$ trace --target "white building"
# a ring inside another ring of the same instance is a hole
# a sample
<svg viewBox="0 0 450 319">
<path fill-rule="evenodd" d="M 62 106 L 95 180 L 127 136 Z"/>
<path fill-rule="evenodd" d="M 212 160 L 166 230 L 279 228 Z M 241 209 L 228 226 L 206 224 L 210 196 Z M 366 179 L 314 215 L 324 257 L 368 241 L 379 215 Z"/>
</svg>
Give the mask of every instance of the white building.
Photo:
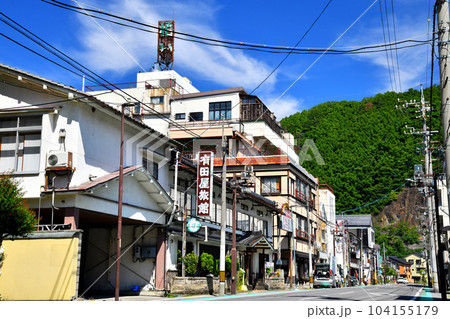
<svg viewBox="0 0 450 319">
<path fill-rule="evenodd" d="M 322 229 L 322 241 L 326 243 L 326 249 L 323 249 L 326 258 L 323 258 L 329 263 L 331 268 L 334 273 L 338 273 L 339 271 L 336 263 L 335 254 L 336 250 L 335 245 L 336 240 L 335 235 L 337 226 L 336 223 L 335 199 L 334 190 L 327 184 L 321 184 L 319 187 L 319 213 L 323 220 L 325 225 Z M 343 269 L 342 264 L 341 265 L 341 269 Z"/>
<path fill-rule="evenodd" d="M 118 205 L 118 178 L 121 129 L 121 112 L 99 100 L 72 88 L 5 65 L 0 65 L 0 172 L 8 172 L 21 181 L 27 203 L 35 210 L 40 219 L 39 230 L 62 229 L 81 229 L 83 233 L 79 277 L 79 293 L 99 279 L 90 290 L 115 290 L 115 265 L 100 277 L 115 260 L 116 249 Z M 168 162 L 171 147 L 182 147 L 178 143 L 131 117 L 125 117 L 124 128 L 124 158 L 122 259 L 120 290 L 129 290 L 130 286 L 150 284 L 157 288 L 164 288 L 165 242 L 160 232 L 174 210 L 174 204 L 169 194 L 174 183 Z M 138 237 L 145 230 L 149 231 L 142 237 Z M 132 253 L 140 251 L 137 246 L 143 250 L 141 254 Z"/>
</svg>

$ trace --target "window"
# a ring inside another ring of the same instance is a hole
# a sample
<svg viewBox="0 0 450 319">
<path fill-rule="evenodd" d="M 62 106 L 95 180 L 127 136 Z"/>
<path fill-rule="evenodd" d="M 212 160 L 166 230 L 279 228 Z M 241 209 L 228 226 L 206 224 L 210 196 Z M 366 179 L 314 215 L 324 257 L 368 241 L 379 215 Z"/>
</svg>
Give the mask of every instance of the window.
<svg viewBox="0 0 450 319">
<path fill-rule="evenodd" d="M 28 116 L 4 118 L 0 118 L 0 172 L 10 171 L 21 172 L 39 172 L 42 119 L 42 115 L 38 116 Z"/>
<path fill-rule="evenodd" d="M 268 223 L 267 221 L 263 221 L 263 235 L 267 237 L 268 235 Z"/>
<path fill-rule="evenodd" d="M 421 260 L 417 259 L 416 258 L 415 264 L 417 265 L 421 265 Z"/>
<path fill-rule="evenodd" d="M 227 101 L 229 102 L 224 102 L 210 103 L 209 106 L 209 120 L 219 120 L 222 118 L 222 114 L 226 115 L 225 116 L 225 119 L 231 119 L 231 101 Z"/>
<path fill-rule="evenodd" d="M 185 113 L 179 113 L 175 114 L 175 120 L 184 120 L 186 115 Z"/>
<path fill-rule="evenodd" d="M 193 113 L 189 113 L 189 121 L 203 121 L 203 112 L 191 112 Z"/>
<path fill-rule="evenodd" d="M 244 204 L 241 204 L 242 211 L 243 210 L 248 211 L 248 206 Z"/>
<path fill-rule="evenodd" d="M 237 228 L 241 229 L 243 231 L 248 231 L 250 230 L 249 223 L 249 216 L 245 214 L 238 212 L 237 219 Z"/>
<path fill-rule="evenodd" d="M 262 177 L 261 180 L 262 190 L 261 188 L 262 195 L 267 194 L 279 194 L 280 192 L 280 182 L 281 178 L 279 176 L 277 177 Z"/>
<path fill-rule="evenodd" d="M 297 218 L 297 229 L 301 230 L 302 231 L 306 232 L 308 231 L 307 228 L 307 219 L 303 217 L 299 216 Z"/>
<path fill-rule="evenodd" d="M 159 174 L 159 167 L 158 163 L 154 162 L 149 162 L 147 158 L 143 158 L 143 165 L 150 174 L 152 174 L 155 179 L 158 180 Z"/>
<path fill-rule="evenodd" d="M 294 179 L 290 179 L 290 194 L 294 196 L 295 196 L 295 181 Z"/>
<path fill-rule="evenodd" d="M 158 97 L 151 97 L 151 104 L 163 104 L 164 102 L 164 97 L 162 96 Z"/>
<path fill-rule="evenodd" d="M 133 114 L 138 115 L 142 114 L 141 113 L 141 106 L 140 102 L 136 102 L 133 107 Z"/>
</svg>

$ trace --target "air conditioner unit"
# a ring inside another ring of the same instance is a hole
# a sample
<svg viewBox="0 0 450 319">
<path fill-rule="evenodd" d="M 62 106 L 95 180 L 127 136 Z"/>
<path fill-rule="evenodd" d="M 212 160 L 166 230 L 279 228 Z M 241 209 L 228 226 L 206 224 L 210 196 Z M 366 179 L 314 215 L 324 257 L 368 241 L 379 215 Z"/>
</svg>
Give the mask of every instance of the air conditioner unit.
<svg viewBox="0 0 450 319">
<path fill-rule="evenodd" d="M 56 151 L 50 151 L 47 155 L 46 159 L 47 167 L 48 168 L 72 168 L 72 153 L 70 152 Z"/>
</svg>

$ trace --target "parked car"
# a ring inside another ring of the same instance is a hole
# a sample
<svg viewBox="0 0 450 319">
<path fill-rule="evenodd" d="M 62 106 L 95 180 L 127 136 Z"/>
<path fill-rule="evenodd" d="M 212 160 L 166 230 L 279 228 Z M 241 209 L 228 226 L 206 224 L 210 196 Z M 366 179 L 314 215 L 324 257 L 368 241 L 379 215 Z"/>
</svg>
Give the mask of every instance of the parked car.
<svg viewBox="0 0 450 319">
<path fill-rule="evenodd" d="M 337 286 L 336 282 L 336 278 L 331 269 L 330 270 L 330 265 L 327 263 L 318 263 L 314 272 L 313 281 L 313 286 L 314 288 L 319 287 L 329 287 L 334 288 Z"/>
<path fill-rule="evenodd" d="M 406 278 L 402 277 L 398 277 L 397 279 L 397 283 L 400 284 L 408 284 L 408 280 Z"/>
</svg>

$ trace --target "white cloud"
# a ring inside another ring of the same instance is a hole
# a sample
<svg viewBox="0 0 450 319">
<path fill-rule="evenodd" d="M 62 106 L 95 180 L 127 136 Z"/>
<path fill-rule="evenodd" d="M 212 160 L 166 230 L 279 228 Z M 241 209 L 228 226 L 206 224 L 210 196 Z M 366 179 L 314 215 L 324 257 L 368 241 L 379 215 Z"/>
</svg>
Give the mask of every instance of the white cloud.
<svg viewBox="0 0 450 319">
<path fill-rule="evenodd" d="M 261 97 L 265 100 L 269 102 L 264 104 L 272 111 L 273 111 L 278 121 L 287 116 L 300 112 L 305 109 L 303 105 L 303 100 L 290 96 L 285 96 L 279 99 L 277 98 L 279 97 L 263 95 Z"/>
<path fill-rule="evenodd" d="M 393 90 L 400 91 L 404 91 L 426 81 L 427 75 L 427 66 L 429 73 L 430 49 L 430 45 L 424 45 L 396 51 L 399 57 L 397 57 L 394 51 L 383 52 L 357 55 L 352 56 L 353 58 L 382 68 L 383 71 L 379 71 L 375 74 L 367 74 L 379 82 L 374 87 L 374 93 Z M 407 12 L 396 12 L 395 18 L 396 26 L 396 37 L 397 41 L 408 39 L 421 40 L 427 40 L 427 26 L 425 18 L 421 19 L 409 16 Z M 361 28 L 362 32 L 350 41 L 351 44 L 360 46 L 365 45 L 374 44 L 377 38 L 380 42 L 384 42 L 380 17 L 378 19 L 377 27 L 369 27 L 366 25 Z M 392 19 L 391 22 L 390 28 L 391 34 L 390 41 L 394 42 Z M 389 39 L 386 28 L 385 31 L 386 41 L 389 42 Z M 415 43 L 406 43 L 398 46 L 407 46 Z M 423 22 L 418 24 L 418 20 Z M 385 28 L 387 25 L 385 21 Z M 427 57 L 427 50 L 429 51 Z"/>
<path fill-rule="evenodd" d="M 98 21 L 111 36 L 104 31 L 90 18 L 81 17 L 82 25 L 79 36 L 84 46 L 83 51 L 78 53 L 90 67 L 98 71 L 108 71 L 120 74 L 130 71 L 141 69 L 129 55 L 133 56 L 147 71 L 156 60 L 157 35 Z M 251 57 L 240 51 L 188 42 L 175 39 L 175 57 L 174 61 L 175 69 L 183 68 L 187 73 L 227 87 L 242 86 L 246 88 L 254 88 L 268 75 L 271 70 L 267 64 Z M 165 6 L 148 4 L 142 0 L 127 0 L 110 3 L 106 10 L 150 24 L 156 25 L 158 20 L 171 18 L 175 12 L 175 29 L 187 33 L 199 34 L 214 38 L 220 38 L 220 34 L 211 29 L 211 21 L 218 10 L 214 3 L 195 1 L 195 5 L 189 2 L 173 3 L 168 2 Z M 276 73 L 267 82 L 265 87 L 272 90 L 276 80 Z M 115 41 L 126 49 L 127 53 L 117 45 Z"/>
</svg>

